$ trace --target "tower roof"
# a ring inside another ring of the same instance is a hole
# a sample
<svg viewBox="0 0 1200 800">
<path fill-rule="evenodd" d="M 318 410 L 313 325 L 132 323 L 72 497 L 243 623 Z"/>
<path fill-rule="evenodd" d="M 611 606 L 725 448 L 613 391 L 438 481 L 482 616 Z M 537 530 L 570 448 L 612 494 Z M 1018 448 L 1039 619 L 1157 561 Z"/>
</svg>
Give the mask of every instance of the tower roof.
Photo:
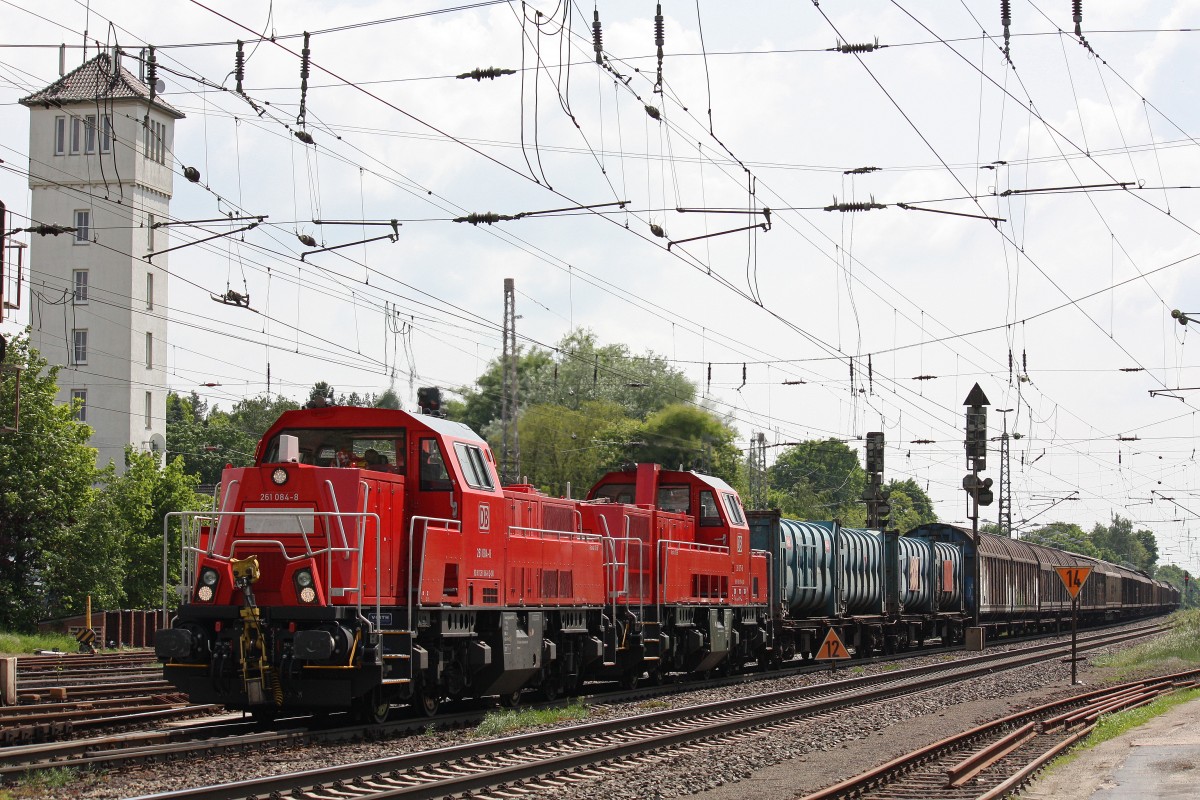
<svg viewBox="0 0 1200 800">
<path fill-rule="evenodd" d="M 118 63 L 114 72 L 112 58 L 109 52 L 103 52 L 93 58 L 45 88 L 19 100 L 21 104 L 27 106 L 61 107 L 70 104 L 94 103 L 98 100 L 131 100 L 150 101 L 149 87 Z M 156 96 L 153 101 L 153 106 L 177 119 L 184 118 L 184 114 Z"/>
</svg>

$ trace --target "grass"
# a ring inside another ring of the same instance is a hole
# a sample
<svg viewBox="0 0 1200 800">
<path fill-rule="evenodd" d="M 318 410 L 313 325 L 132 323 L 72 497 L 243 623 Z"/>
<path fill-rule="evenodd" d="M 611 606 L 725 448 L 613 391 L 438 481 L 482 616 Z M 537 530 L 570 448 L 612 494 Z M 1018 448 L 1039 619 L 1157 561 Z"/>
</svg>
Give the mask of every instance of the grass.
<svg viewBox="0 0 1200 800">
<path fill-rule="evenodd" d="M 648 700 L 640 703 L 636 706 L 641 710 L 652 711 L 661 710 L 669 708 L 669 703 L 663 700 Z"/>
<path fill-rule="evenodd" d="M 77 778 L 77 769 L 68 767 L 57 767 L 28 772 L 18 781 L 18 785 L 21 789 L 30 790 L 56 789 L 65 787 Z"/>
<path fill-rule="evenodd" d="M 589 713 L 588 707 L 579 701 L 573 701 L 569 706 L 546 709 L 507 709 L 489 712 L 474 732 L 479 737 L 495 737 L 527 728 L 547 725 L 565 721 L 572 721 L 586 719 Z"/>
<path fill-rule="evenodd" d="M 56 648 L 65 652 L 77 652 L 78 644 L 74 638 L 64 634 L 25 634 L 0 632 L 0 653 L 13 654 L 28 654 L 40 649 L 52 650 Z"/>
<path fill-rule="evenodd" d="M 1164 713 L 1176 706 L 1200 698 L 1200 688 L 1193 688 L 1166 695 L 1145 706 L 1102 716 L 1093 731 L 1069 753 L 1054 760 L 1049 766 L 1050 771 L 1066 765 L 1075 760 L 1081 751 L 1095 747 L 1146 723 L 1151 719 Z"/>
<path fill-rule="evenodd" d="M 1200 610 L 1178 611 L 1167 619 L 1174 625 L 1169 632 L 1150 641 L 1128 647 L 1114 653 L 1098 657 L 1093 662 L 1098 666 L 1112 668 L 1119 678 L 1147 667 L 1171 664 L 1183 667 L 1200 663 Z"/>
</svg>

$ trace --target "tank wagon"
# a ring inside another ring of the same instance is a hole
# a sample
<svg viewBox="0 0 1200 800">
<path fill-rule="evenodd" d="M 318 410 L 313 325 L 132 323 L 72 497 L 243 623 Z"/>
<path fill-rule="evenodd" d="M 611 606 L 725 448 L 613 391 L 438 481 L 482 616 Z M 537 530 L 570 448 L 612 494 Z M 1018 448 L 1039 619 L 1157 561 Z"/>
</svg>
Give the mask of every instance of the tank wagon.
<svg viewBox="0 0 1200 800">
<path fill-rule="evenodd" d="M 510 706 L 528 689 L 551 699 L 592 679 L 632 686 L 641 679 L 770 665 L 813 653 L 831 628 L 859 655 L 900 650 L 932 638 L 958 642 L 976 614 L 993 634 L 1057 626 L 1070 612 L 1053 567 L 1085 562 L 1096 571 L 1085 587 L 1082 611 L 1089 622 L 1163 613 L 1178 605 L 1178 591 L 1129 569 L 985 534 L 977 551 L 970 533 L 948 525 L 925 525 L 905 535 L 786 519 L 777 512 L 746 512 L 733 488 L 715 477 L 643 464 L 604 475 L 583 499 L 549 497 L 528 484 L 501 486 L 489 445 L 466 426 L 436 417 L 383 409 L 330 407 L 287 412 L 263 435 L 252 466 L 225 469 L 212 511 L 169 515 L 164 536 L 164 623 L 173 591 L 177 607 L 154 641 L 166 678 L 196 702 L 220 704 L 268 718 L 282 711 L 317 712 L 349 710 L 365 721 L 380 721 L 400 703 L 433 715 L 446 699 L 491 696 Z M 980 558 L 983 592 L 974 591 L 975 558 Z"/>
</svg>

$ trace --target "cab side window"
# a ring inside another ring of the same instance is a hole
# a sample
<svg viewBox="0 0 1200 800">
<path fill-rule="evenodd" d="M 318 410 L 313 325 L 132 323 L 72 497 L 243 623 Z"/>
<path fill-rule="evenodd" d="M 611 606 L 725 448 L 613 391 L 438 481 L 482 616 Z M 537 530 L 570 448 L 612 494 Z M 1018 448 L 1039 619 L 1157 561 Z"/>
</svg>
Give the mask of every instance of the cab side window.
<svg viewBox="0 0 1200 800">
<path fill-rule="evenodd" d="M 735 495 L 730 493 L 724 493 L 723 498 L 725 502 L 727 512 L 732 523 L 736 525 L 742 524 L 744 520 L 740 505 Z"/>
<path fill-rule="evenodd" d="M 432 438 L 421 438 L 419 442 L 418 454 L 419 464 L 419 477 L 420 491 L 451 491 L 452 485 L 441 448 L 437 440 Z"/>
<path fill-rule="evenodd" d="M 716 500 L 712 491 L 704 490 L 699 493 L 699 504 L 700 512 L 699 525 L 702 527 L 719 527 L 723 524 L 717 504 Z"/>
<path fill-rule="evenodd" d="M 466 483 L 473 488 L 490 490 L 494 488 L 493 476 L 480 446 L 457 442 L 453 445 L 460 467 L 463 473 Z"/>
</svg>

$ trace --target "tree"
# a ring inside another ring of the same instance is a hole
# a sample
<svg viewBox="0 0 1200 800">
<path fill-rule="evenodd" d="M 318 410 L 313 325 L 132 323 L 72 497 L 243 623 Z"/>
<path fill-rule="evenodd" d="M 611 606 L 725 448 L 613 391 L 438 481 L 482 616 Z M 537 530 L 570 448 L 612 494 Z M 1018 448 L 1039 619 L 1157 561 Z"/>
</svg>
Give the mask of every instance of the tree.
<svg viewBox="0 0 1200 800">
<path fill-rule="evenodd" d="M 1071 523 L 1055 522 L 1040 527 L 1023 535 L 1022 538 L 1027 542 L 1092 557 L 1100 557 L 1099 552 L 1089 536 L 1079 525 Z"/>
<path fill-rule="evenodd" d="M 402 410 L 400 399 L 393 389 L 388 388 L 375 397 L 373 404 L 376 407 L 397 410 Z"/>
<path fill-rule="evenodd" d="M 182 457 L 185 471 L 198 476 L 202 484 L 217 484 L 225 465 L 245 466 L 252 462 L 254 450 L 258 437 L 249 435 L 238 426 L 230 415 L 215 409 L 205 416 L 203 405 L 195 393 L 188 399 L 173 393 L 169 393 L 167 399 L 167 459 L 172 460 L 176 457 Z"/>
<path fill-rule="evenodd" d="M 865 519 L 865 510 L 861 503 L 861 497 L 865 483 L 865 474 L 859 463 L 857 452 L 838 439 L 805 441 L 786 449 L 768 470 L 769 486 L 789 498 L 783 509 L 802 519 L 827 519 L 838 518 L 850 525 L 849 520 Z"/>
<path fill-rule="evenodd" d="M 55 404 L 57 367 L 51 367 L 29 344 L 27 331 L 9 343 L 0 374 L 0 424 L 11 426 L 15 418 L 14 399 L 20 369 L 20 416 L 18 433 L 0 433 L 0 628 L 29 630 L 46 609 L 57 567 L 65 557 L 79 561 L 84 552 L 74 545 L 69 534 L 93 499 L 96 451 L 86 445 L 92 430 L 74 420 L 71 406 Z"/>
<path fill-rule="evenodd" d="M 580 496 L 605 472 L 619 467 L 625 457 L 636 421 L 628 419 L 622 408 L 614 403 L 595 401 L 585 404 L 581 411 L 571 411 L 555 405 L 542 404 L 526 407 L 519 418 L 519 432 L 521 444 L 521 472 L 529 481 L 550 494 L 565 496 L 569 484 L 572 496 Z"/>
<path fill-rule="evenodd" d="M 335 392 L 334 388 L 324 381 L 317 381 L 312 388 L 306 402 L 305 407 L 309 408 L 314 407 L 322 407 L 328 405 L 332 405 L 334 401 Z"/>
<path fill-rule="evenodd" d="M 921 525 L 938 521 L 930 498 L 912 478 L 901 481 L 893 480 L 883 486 L 891 509 L 888 528 L 905 533 Z"/>
<path fill-rule="evenodd" d="M 228 416 L 230 423 L 252 440 L 248 452 L 253 455 L 255 445 L 284 412 L 300 408 L 294 401 L 279 395 L 262 394 L 256 397 L 245 399 L 235 404 Z M 310 395 L 310 399 L 316 393 L 323 383 L 319 382 Z M 328 396 L 332 396 L 332 388 L 325 384 Z"/>
<path fill-rule="evenodd" d="M 1169 582 L 1180 591 L 1181 607 L 1186 608 L 1192 608 L 1200 606 L 1200 594 L 1194 586 L 1195 578 L 1181 568 L 1174 564 L 1163 564 L 1156 572 L 1154 578 Z"/>
<path fill-rule="evenodd" d="M 1108 526 L 1098 523 L 1092 528 L 1091 539 L 1099 552 L 1101 558 L 1116 563 L 1127 563 L 1152 574 L 1157 557 L 1157 548 L 1152 531 L 1133 531 L 1132 521 L 1115 514 Z M 1143 543 L 1147 538 L 1153 547 L 1153 551 Z"/>
<path fill-rule="evenodd" d="M 670 404 L 692 402 L 695 397 L 695 386 L 666 360 L 651 353 L 635 357 L 624 344 L 600 346 L 593 332 L 578 329 L 561 338 L 553 353 L 538 347 L 519 352 L 517 360 L 518 399 L 522 409 L 534 405 L 557 405 L 577 412 L 588 402 L 610 402 L 621 406 L 628 416 L 641 420 Z M 503 386 L 503 364 L 497 359 L 490 362 L 477 380 L 475 388 L 459 388 L 463 401 L 448 403 L 445 407 L 450 416 L 482 433 L 501 418 Z"/>
<path fill-rule="evenodd" d="M 107 562 L 108 568 L 121 577 L 119 603 L 131 608 L 153 608 L 161 604 L 164 522 L 167 513 L 210 508 L 212 500 L 194 493 L 200 479 L 186 472 L 183 458 L 177 458 L 160 468 L 156 454 L 138 452 L 127 446 L 125 455 L 126 471 L 118 477 L 111 468 L 104 474 L 103 487 L 95 501 L 88 526 L 99 538 L 119 543 L 120 547 Z M 167 552 L 172 581 L 178 579 L 180 546 L 178 524 L 170 527 L 173 534 Z"/>
<path fill-rule="evenodd" d="M 668 469 L 692 469 L 721 478 L 744 493 L 741 453 L 733 444 L 736 433 L 730 426 L 708 411 L 693 405 L 674 403 L 653 413 L 633 429 L 632 434 L 638 443 L 630 443 L 628 450 L 630 461 L 659 463 Z"/>
</svg>

